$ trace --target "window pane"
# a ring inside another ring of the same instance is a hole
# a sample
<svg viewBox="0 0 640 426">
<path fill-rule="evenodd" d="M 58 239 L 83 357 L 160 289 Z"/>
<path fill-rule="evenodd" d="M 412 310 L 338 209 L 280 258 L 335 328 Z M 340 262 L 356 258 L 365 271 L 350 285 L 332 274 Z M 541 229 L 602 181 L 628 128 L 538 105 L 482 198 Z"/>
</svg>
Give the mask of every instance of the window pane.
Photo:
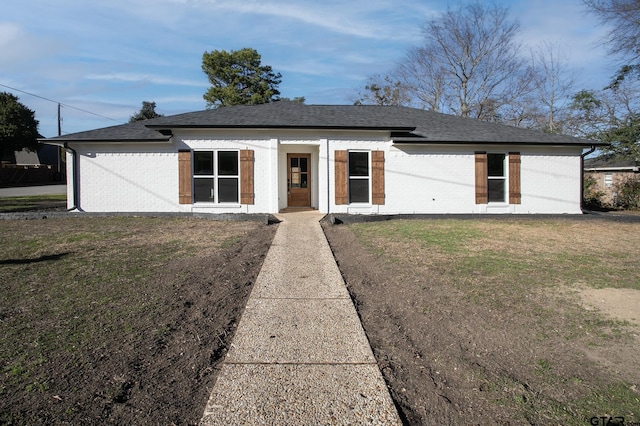
<svg viewBox="0 0 640 426">
<path fill-rule="evenodd" d="M 505 202 L 505 179 L 488 179 L 488 202 Z"/>
<path fill-rule="evenodd" d="M 369 171 L 368 162 L 368 152 L 349 152 L 349 176 L 368 176 Z"/>
<path fill-rule="evenodd" d="M 349 203 L 365 202 L 363 203 L 369 202 L 369 179 L 349 179 Z"/>
<path fill-rule="evenodd" d="M 292 168 L 296 167 L 295 168 L 299 167 L 299 161 L 298 157 L 293 157 L 289 160 L 291 160 L 291 166 Z"/>
<path fill-rule="evenodd" d="M 487 158 L 488 160 L 488 176 L 492 176 L 503 177 L 505 176 L 504 172 L 505 156 L 504 154 L 488 154 Z"/>
<path fill-rule="evenodd" d="M 212 178 L 198 178 L 194 180 L 194 198 L 195 202 L 213 202 L 214 200 L 213 181 L 215 180 Z"/>
<path fill-rule="evenodd" d="M 218 154 L 218 175 L 230 176 L 238 176 L 238 151 L 219 151 Z"/>
<path fill-rule="evenodd" d="M 607 187 L 612 187 L 613 180 L 613 176 L 610 174 L 606 174 L 604 177 L 604 186 Z"/>
<path fill-rule="evenodd" d="M 299 188 L 300 186 L 300 182 L 301 178 L 300 175 L 299 168 L 294 168 L 292 167 L 290 179 L 290 187 L 293 188 Z"/>
<path fill-rule="evenodd" d="M 300 187 L 303 188 L 307 188 L 308 186 L 308 175 L 307 173 L 303 173 L 299 176 L 301 176 L 300 183 Z"/>
<path fill-rule="evenodd" d="M 302 172 L 306 172 L 308 171 L 307 169 L 308 165 L 307 158 L 305 157 L 301 157 L 300 160 L 300 168 Z"/>
<path fill-rule="evenodd" d="M 203 151 L 194 151 L 194 175 L 213 175 L 213 152 Z"/>
<path fill-rule="evenodd" d="M 219 202 L 238 202 L 238 178 L 218 178 L 218 194 Z"/>
</svg>

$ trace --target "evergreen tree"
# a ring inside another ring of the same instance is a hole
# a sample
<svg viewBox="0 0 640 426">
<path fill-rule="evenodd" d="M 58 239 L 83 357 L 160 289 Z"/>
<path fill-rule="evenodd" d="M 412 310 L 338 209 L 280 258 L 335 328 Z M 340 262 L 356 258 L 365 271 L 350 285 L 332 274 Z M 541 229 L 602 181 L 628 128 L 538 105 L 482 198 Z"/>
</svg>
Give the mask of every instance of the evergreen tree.
<svg viewBox="0 0 640 426">
<path fill-rule="evenodd" d="M 255 50 L 248 47 L 237 51 L 214 50 L 203 54 L 202 69 L 208 77 L 211 86 L 203 96 L 207 103 L 207 108 L 215 108 L 221 106 L 239 105 L 243 104 L 250 105 L 269 103 L 278 100 L 280 94 L 278 87 L 281 81 L 281 73 L 273 73 L 272 67 L 261 64 L 261 55 Z"/>
<path fill-rule="evenodd" d="M 38 146 L 37 138 L 39 137 L 38 128 L 38 122 L 35 118 L 35 113 L 19 102 L 19 98 L 10 93 L 0 92 L 0 153 L 4 159 L 5 156 L 13 156 L 13 151 L 20 151 L 25 148 L 32 151 L 36 150 Z"/>
</svg>

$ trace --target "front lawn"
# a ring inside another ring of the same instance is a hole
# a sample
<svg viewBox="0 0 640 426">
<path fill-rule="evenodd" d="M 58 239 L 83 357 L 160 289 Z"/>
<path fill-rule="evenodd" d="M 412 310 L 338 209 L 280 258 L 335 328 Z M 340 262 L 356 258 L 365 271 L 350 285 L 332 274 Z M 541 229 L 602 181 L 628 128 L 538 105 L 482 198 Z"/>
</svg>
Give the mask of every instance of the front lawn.
<svg viewBox="0 0 640 426">
<path fill-rule="evenodd" d="M 356 305 L 378 362 L 407 424 L 589 424 L 592 417 L 624 417 L 627 423 L 640 420 L 640 324 L 631 319 L 640 317 L 640 223 L 619 223 L 600 220 L 544 219 L 509 217 L 497 219 L 459 220 L 400 220 L 324 227 Z M 602 311 L 607 298 L 625 293 L 624 304 Z M 584 296 L 598 288 L 596 304 Z"/>
<path fill-rule="evenodd" d="M 64 194 L 55 194 L 51 195 L 24 196 L 14 197 L 0 197 L 0 213 L 16 212 L 20 212 L 38 210 L 63 210 L 66 208 L 67 196 Z"/>
<path fill-rule="evenodd" d="M 78 218 L 0 221 L 0 282 L 2 286 L 0 301 L 0 424 L 171 424 L 195 424 L 201 416 L 216 374 L 216 367 L 223 357 L 276 228 L 251 222 L 220 222 L 190 218 Z"/>
</svg>

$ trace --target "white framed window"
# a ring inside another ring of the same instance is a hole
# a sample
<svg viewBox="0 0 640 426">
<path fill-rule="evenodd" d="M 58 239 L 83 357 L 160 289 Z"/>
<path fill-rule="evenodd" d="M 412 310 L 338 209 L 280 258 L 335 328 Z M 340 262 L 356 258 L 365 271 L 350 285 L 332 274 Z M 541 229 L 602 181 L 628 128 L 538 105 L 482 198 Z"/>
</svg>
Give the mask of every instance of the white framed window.
<svg viewBox="0 0 640 426">
<path fill-rule="evenodd" d="M 229 150 L 203 151 L 198 150 L 193 152 L 193 191 L 195 203 L 203 202 L 212 203 L 239 203 L 239 151 Z"/>
<path fill-rule="evenodd" d="M 370 177 L 370 151 L 348 151 L 348 191 L 349 203 L 369 203 L 371 190 L 370 185 L 371 180 Z"/>
<path fill-rule="evenodd" d="M 506 162 L 507 156 L 503 153 L 487 153 L 487 188 L 488 202 L 504 203 L 506 200 L 507 167 Z"/>
</svg>

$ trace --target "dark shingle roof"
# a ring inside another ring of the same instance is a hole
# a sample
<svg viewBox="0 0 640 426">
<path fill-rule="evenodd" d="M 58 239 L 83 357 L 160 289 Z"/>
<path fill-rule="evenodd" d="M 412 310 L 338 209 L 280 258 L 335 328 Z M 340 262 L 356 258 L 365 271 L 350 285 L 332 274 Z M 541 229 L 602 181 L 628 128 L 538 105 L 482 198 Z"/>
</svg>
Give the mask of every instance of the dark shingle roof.
<svg viewBox="0 0 640 426">
<path fill-rule="evenodd" d="M 390 131 L 395 143 L 495 143 L 590 146 L 601 143 L 567 136 L 552 134 L 491 123 L 405 107 L 379 106 L 321 105 L 309 105 L 287 102 L 277 102 L 263 105 L 226 107 L 157 118 L 140 122 L 74 134 L 46 140 L 47 142 L 62 141 L 134 141 L 169 140 L 159 131 L 180 128 L 189 128 L 322 129 L 384 130 Z"/>
<path fill-rule="evenodd" d="M 40 139 L 41 142 L 53 143 L 70 142 L 109 142 L 132 141 L 148 142 L 161 141 L 168 141 L 170 137 L 162 134 L 159 131 L 147 128 L 146 125 L 150 120 L 142 121 L 87 131 L 46 139 Z"/>
<path fill-rule="evenodd" d="M 611 155 L 602 155 L 597 157 L 585 159 L 584 164 L 584 169 L 630 169 L 637 168 L 639 165 L 637 161 L 630 159 L 621 158 Z"/>
</svg>

